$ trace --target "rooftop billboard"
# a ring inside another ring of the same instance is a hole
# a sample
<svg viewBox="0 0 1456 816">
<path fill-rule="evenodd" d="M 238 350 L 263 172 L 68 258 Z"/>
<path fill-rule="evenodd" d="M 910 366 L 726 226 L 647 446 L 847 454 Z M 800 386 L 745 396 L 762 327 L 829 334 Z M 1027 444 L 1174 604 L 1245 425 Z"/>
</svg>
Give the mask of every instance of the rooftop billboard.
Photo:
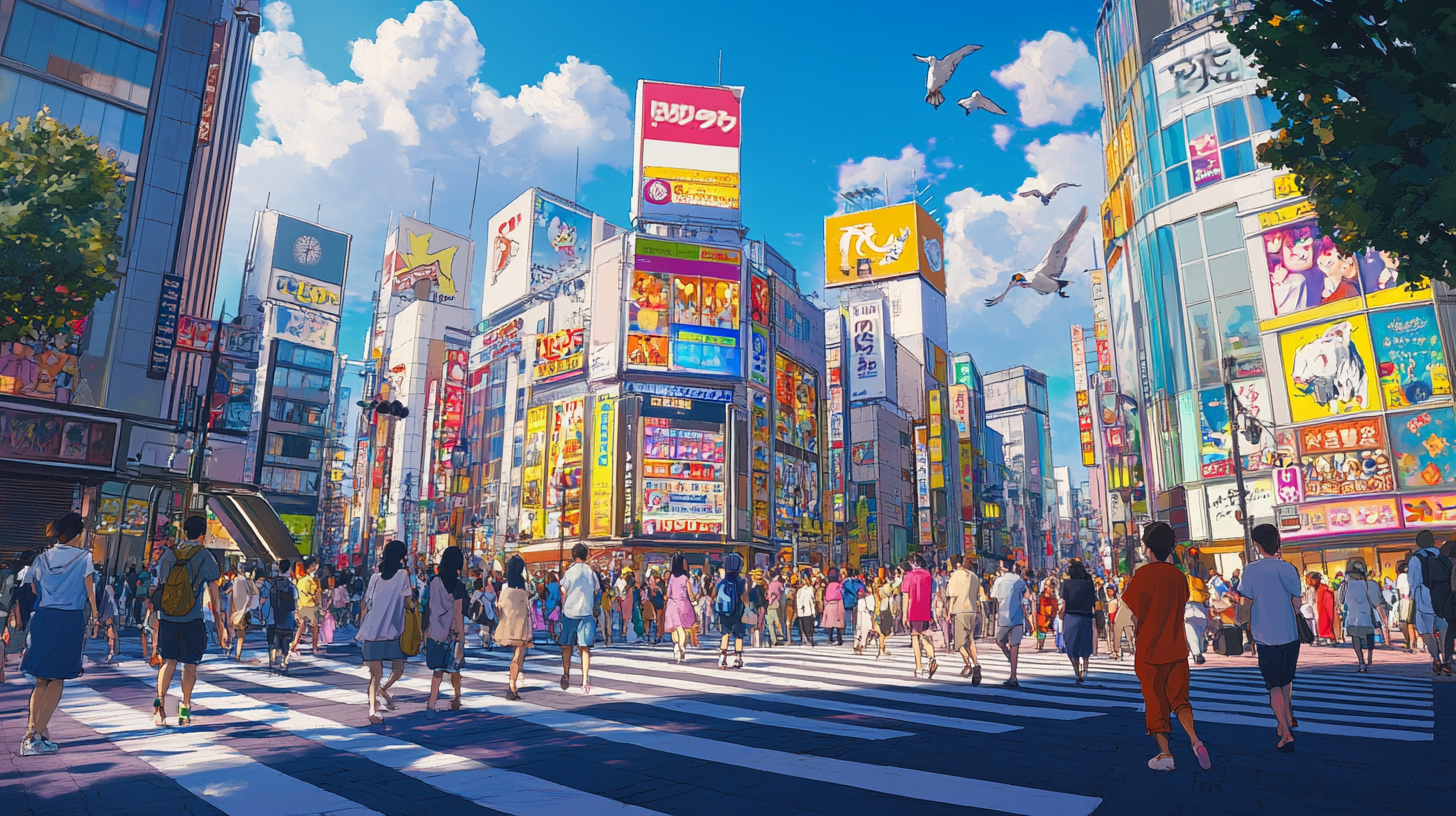
<svg viewBox="0 0 1456 816">
<path fill-rule="evenodd" d="M 944 237 L 942 227 L 915 202 L 826 217 L 825 223 L 826 288 L 919 274 L 943 295 L 946 291 L 944 264 Z"/>
<path fill-rule="evenodd" d="M 727 86 L 696 86 L 642 80 L 638 82 L 632 218 L 705 221 L 736 224 L 741 220 L 739 186 L 742 87 Z"/>
</svg>

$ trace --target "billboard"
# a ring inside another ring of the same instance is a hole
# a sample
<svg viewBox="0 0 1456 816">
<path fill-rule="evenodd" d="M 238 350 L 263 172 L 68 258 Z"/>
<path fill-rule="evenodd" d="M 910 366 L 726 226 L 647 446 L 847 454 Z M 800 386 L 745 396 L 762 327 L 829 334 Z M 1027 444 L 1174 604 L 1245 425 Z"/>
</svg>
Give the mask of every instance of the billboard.
<svg viewBox="0 0 1456 816">
<path fill-rule="evenodd" d="M 770 362 L 769 335 L 766 327 L 759 325 L 753 325 L 751 331 L 750 366 L 750 379 L 753 383 L 766 386 L 768 382 Z"/>
<path fill-rule="evenodd" d="M 777 440 L 812 454 L 818 453 L 819 411 L 817 372 L 779 353 L 775 360 L 775 387 L 776 409 L 774 427 L 774 435 Z"/>
<path fill-rule="evenodd" d="M 521 352 L 521 333 L 523 326 L 523 318 L 518 317 L 488 331 L 481 338 L 480 365 L 487 365 L 500 358 Z"/>
<path fill-rule="evenodd" d="M 632 220 L 662 218 L 675 221 L 693 220 L 736 224 L 740 221 L 739 170 L 741 139 L 741 87 L 718 86 L 707 87 L 640 80 L 637 87 L 633 199 L 631 213 Z"/>
<path fill-rule="evenodd" d="M 669 537 L 712 540 L 727 533 L 726 456 L 723 403 L 652 396 L 642 401 L 642 500 L 641 533 L 643 537 Z"/>
<path fill-rule="evenodd" d="M 613 533 L 616 460 L 617 420 L 617 395 L 613 393 L 602 393 L 595 397 L 592 424 L 593 434 L 587 535 L 593 537 L 608 537 Z"/>
<path fill-rule="evenodd" d="M 338 323 L 316 311 L 290 307 L 274 303 L 270 305 L 272 318 L 269 322 L 271 337 L 283 339 L 302 345 L 332 351 L 337 348 L 337 333 Z"/>
<path fill-rule="evenodd" d="M 1450 406 L 1388 416 L 1390 439 L 1400 487 L 1404 489 L 1427 489 L 1433 487 L 1456 484 L 1456 449 L 1451 445 L 1456 438 L 1456 414 Z"/>
<path fill-rule="evenodd" d="M 522 485 L 518 534 L 521 540 L 539 539 L 545 536 L 546 520 L 543 510 L 545 469 L 547 453 L 547 433 L 551 412 L 551 405 L 531 407 L 527 412 L 526 429 L 522 468 Z"/>
<path fill-rule="evenodd" d="M 1301 427 L 1297 430 L 1301 455 L 1300 463 L 1304 496 L 1309 499 L 1356 494 L 1387 492 L 1395 489 L 1394 473 L 1382 423 L 1378 417 L 1368 417 Z"/>
<path fill-rule="evenodd" d="M 740 250 L 663 241 L 639 236 L 636 240 L 632 276 L 628 293 L 627 368 L 632 370 L 667 371 L 726 376 L 742 376 L 741 286 L 742 276 L 742 254 Z"/>
<path fill-rule="evenodd" d="M 944 239 L 942 227 L 915 202 L 826 217 L 825 224 L 826 287 L 842 286 L 876 280 L 919 274 L 943 295 L 946 291 L 943 251 Z"/>
<path fill-rule="evenodd" d="M 1300 528 L 1297 532 L 1289 532 L 1282 534 L 1284 539 L 1299 539 L 1318 535 L 1363 534 L 1400 528 L 1400 501 L 1393 497 L 1372 497 L 1368 498 L 1351 498 L 1298 505 Z"/>
<path fill-rule="evenodd" d="M 546 538 L 579 537 L 581 529 L 580 523 L 584 445 L 585 403 L 583 397 L 553 402 L 550 407 L 550 446 L 545 491 Z"/>
<path fill-rule="evenodd" d="M 340 287 L 344 284 L 349 246 L 349 235 L 279 213 L 275 230 L 271 266 L 274 272 L 284 271 Z"/>
<path fill-rule="evenodd" d="M 337 317 L 342 313 L 341 297 L 342 287 L 338 285 L 317 281 L 286 271 L 275 270 L 272 276 L 270 298 L 291 305 L 318 310 Z"/>
<path fill-rule="evenodd" d="M 583 328 L 571 328 L 548 333 L 537 334 L 535 342 L 536 348 L 536 360 L 533 372 L 533 383 L 546 383 L 561 380 L 581 372 L 584 367 L 585 334 Z"/>
<path fill-rule="evenodd" d="M 849 329 L 849 400 L 869 400 L 886 398 L 889 392 L 888 383 L 888 368 L 885 352 L 887 337 L 884 321 L 884 300 L 873 300 L 850 304 Z"/>
<path fill-rule="evenodd" d="M 473 241 L 410 217 L 402 216 L 386 252 L 384 271 L 389 287 L 395 296 L 410 301 L 420 299 L 463 306 L 469 294 L 474 247 Z"/>
<path fill-rule="evenodd" d="M 1356 413 L 1378 409 L 1379 402 L 1373 383 L 1376 368 L 1366 315 L 1355 315 L 1348 318 L 1283 333 L 1279 337 L 1284 372 L 1287 383 L 1292 420 L 1295 424 L 1329 418 L 1333 415 Z"/>
<path fill-rule="evenodd" d="M 754 536 L 768 537 L 770 533 L 770 499 L 768 481 L 771 464 L 772 432 L 769 414 L 767 394 L 751 391 L 751 436 L 750 453 L 753 478 L 752 495 Z"/>
<path fill-rule="evenodd" d="M 1380 387 L 1386 408 L 1392 410 L 1419 405 L 1435 397 L 1450 396 L 1452 390 L 1434 307 L 1426 305 L 1372 313 L 1368 315 L 1375 352 Z"/>
<path fill-rule="evenodd" d="M 505 305 L 526 294 L 530 257 L 530 245 L 533 228 L 534 204 L 537 196 L 535 190 L 528 190 L 489 219 L 486 269 L 488 292 L 500 292 L 500 305 Z"/>
<path fill-rule="evenodd" d="M 558 283 L 580 277 L 589 270 L 594 221 L 590 213 L 553 198 L 536 195 L 534 199 L 529 256 L 530 270 L 527 294 L 534 295 Z"/>
</svg>

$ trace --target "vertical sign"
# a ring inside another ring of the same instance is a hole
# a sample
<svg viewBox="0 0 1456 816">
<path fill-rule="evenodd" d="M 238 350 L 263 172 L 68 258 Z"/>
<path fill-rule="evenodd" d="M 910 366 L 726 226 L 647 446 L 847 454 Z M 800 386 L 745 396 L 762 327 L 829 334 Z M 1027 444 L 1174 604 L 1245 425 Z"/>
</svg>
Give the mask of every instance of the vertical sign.
<svg viewBox="0 0 1456 816">
<path fill-rule="evenodd" d="M 636 436 L 638 421 L 639 398 L 623 398 L 618 405 L 618 421 L 620 429 L 620 454 L 618 458 L 619 480 L 621 495 L 621 516 L 618 535 L 627 538 L 635 536 L 638 493 L 638 461 L 639 449 Z"/>
<path fill-rule="evenodd" d="M 1093 409 L 1086 360 L 1085 329 L 1080 325 L 1071 325 L 1071 343 L 1073 359 L 1075 397 L 1076 400 L 1082 461 L 1084 466 L 1091 467 L 1096 464 L 1096 444 L 1093 417 Z"/>
<path fill-rule="evenodd" d="M 162 280 L 151 352 L 148 366 L 147 377 L 153 379 L 166 379 L 172 351 L 175 343 L 183 282 L 183 277 L 175 275 L 163 275 Z"/>
<path fill-rule="evenodd" d="M 850 307 L 849 336 L 849 362 L 850 400 L 882 399 L 888 395 L 888 375 L 885 364 L 883 314 L 883 300 L 853 303 Z"/>
<path fill-rule="evenodd" d="M 594 440 L 590 476 L 590 502 L 588 535 L 592 537 L 606 537 L 612 535 L 616 466 L 615 458 L 617 424 L 616 395 L 608 393 L 596 396 L 593 422 Z"/>
<path fill-rule="evenodd" d="M 943 489 L 945 485 L 945 448 L 943 432 L 943 420 L 942 393 L 938 388 L 928 392 L 928 445 L 930 489 Z"/>
<path fill-rule="evenodd" d="M 923 423 L 917 423 L 914 429 L 916 472 L 916 490 L 920 547 L 929 549 L 932 545 L 930 498 L 930 470 L 928 450 L 927 429 Z"/>
<path fill-rule="evenodd" d="M 213 33 L 206 76 L 202 108 L 199 119 L 197 134 L 197 146 L 203 146 L 211 144 L 218 91 L 226 38 L 226 23 L 218 23 L 213 26 Z"/>
</svg>

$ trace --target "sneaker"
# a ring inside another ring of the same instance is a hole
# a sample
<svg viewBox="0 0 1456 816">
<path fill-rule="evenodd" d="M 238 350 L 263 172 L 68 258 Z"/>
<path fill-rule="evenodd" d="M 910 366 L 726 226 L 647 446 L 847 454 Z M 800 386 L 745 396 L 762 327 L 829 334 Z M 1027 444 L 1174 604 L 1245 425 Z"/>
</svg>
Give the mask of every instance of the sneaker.
<svg viewBox="0 0 1456 816">
<path fill-rule="evenodd" d="M 1201 654 L 1196 656 L 1195 660 L 1195 664 L 1202 665 L 1206 663 L 1206 658 Z"/>
<path fill-rule="evenodd" d="M 1021 687 L 1018 680 L 1014 679 L 1008 679 L 1001 684 L 1003 688 L 1013 689 Z"/>
<path fill-rule="evenodd" d="M 1172 771 L 1177 770 L 1173 756 L 1166 756 L 1158 755 L 1148 761 L 1148 766 L 1151 770 L 1158 771 Z"/>
<path fill-rule="evenodd" d="M 40 755 L 46 753 L 39 738 L 33 737 L 25 739 L 22 743 L 20 753 L 21 757 Z"/>
<path fill-rule="evenodd" d="M 584 683 L 581 687 L 581 694 L 589 696 L 592 694 L 592 687 L 590 683 Z"/>
<path fill-rule="evenodd" d="M 46 738 L 42 736 L 39 740 L 41 752 L 47 754 L 52 754 L 56 753 L 60 750 L 60 746 Z"/>
<path fill-rule="evenodd" d="M 971 681 L 973 686 L 979 686 L 982 681 L 982 670 L 980 665 L 975 665 L 972 669 L 972 679 Z"/>
<path fill-rule="evenodd" d="M 1210 756 L 1205 744 L 1200 744 L 1194 748 L 1194 752 L 1200 765 L 1201 769 L 1206 771 L 1211 769 L 1212 765 Z"/>
</svg>

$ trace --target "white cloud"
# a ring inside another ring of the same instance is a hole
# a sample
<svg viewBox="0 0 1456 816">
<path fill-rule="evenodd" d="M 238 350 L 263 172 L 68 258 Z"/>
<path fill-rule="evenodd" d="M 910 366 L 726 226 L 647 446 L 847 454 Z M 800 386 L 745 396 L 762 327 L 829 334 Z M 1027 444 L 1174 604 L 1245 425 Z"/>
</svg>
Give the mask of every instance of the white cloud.
<svg viewBox="0 0 1456 816">
<path fill-rule="evenodd" d="M 1098 67 L 1087 46 L 1081 39 L 1075 40 L 1061 31 L 1049 31 L 1039 40 L 1022 42 L 1018 59 L 991 74 L 1004 87 L 1016 90 L 1023 124 L 1032 128 L 1052 122 L 1069 126 L 1077 113 L 1085 107 L 1099 107 L 1101 103 Z"/>
<path fill-rule="evenodd" d="M 1015 129 L 1005 125 L 999 124 L 993 125 L 993 142 L 1000 148 L 1004 150 L 1015 132 Z"/>
<path fill-rule="evenodd" d="M 348 304 L 366 310 L 389 213 L 427 213 L 432 179 L 435 186 L 433 220 L 443 228 L 466 232 L 477 158 L 481 161 L 481 183 L 474 223 L 483 228 L 488 215 L 533 184 L 570 196 L 578 147 L 583 185 L 604 165 L 625 170 L 631 163 L 631 100 L 601 67 L 569 57 L 535 83 L 506 96 L 480 80 L 487 53 L 472 22 L 449 0 L 422 2 L 402 20 L 385 19 L 372 38 L 352 42 L 350 66 L 356 78 L 334 83 L 308 63 L 302 38 L 290 29 L 293 13 L 283 1 L 269 4 L 264 12 L 269 28 L 256 38 L 254 53 L 258 138 L 240 148 L 224 253 L 222 298 L 229 296 L 245 257 L 253 213 L 270 197 L 273 208 L 309 216 L 322 204 L 322 223 L 354 234 Z"/>
<path fill-rule="evenodd" d="M 791 246 L 800 246 L 803 244 L 804 234 L 801 232 L 789 232 L 784 234 L 786 238 Z"/>
<path fill-rule="evenodd" d="M 884 191 L 888 184 L 888 202 L 893 203 L 907 200 L 914 195 L 915 185 L 938 181 L 944 178 L 945 173 L 927 172 L 927 156 L 914 147 L 906 144 L 898 157 L 869 156 L 859 161 L 846 161 L 839 166 L 837 192 L 842 193 L 858 188 L 871 187 Z M 846 204 L 845 199 L 836 195 L 836 212 L 843 212 Z M 934 166 L 944 169 L 939 158 Z"/>
<path fill-rule="evenodd" d="M 946 195 L 946 261 L 948 298 L 962 306 L 961 314 L 974 310 L 994 322 L 1000 310 L 1010 310 L 1025 328 L 1032 326 L 1049 307 L 1064 308 L 1077 302 L 1088 303 L 1088 281 L 1079 271 L 1093 266 L 1098 229 L 1101 156 L 1100 138 L 1091 133 L 1063 133 L 1025 146 L 1025 158 L 1034 171 L 1016 190 L 1036 189 L 1047 190 L 1061 182 L 1081 183 L 1081 187 L 1063 189 L 1048 207 L 1035 198 L 986 194 L 970 187 Z M 1001 304 L 988 310 L 979 300 L 1001 293 L 1013 272 L 1027 270 L 1037 263 L 1082 205 L 1088 207 L 1088 216 L 1073 246 L 1065 279 L 1073 281 L 1067 292 L 1072 302 L 1017 289 Z"/>
</svg>

